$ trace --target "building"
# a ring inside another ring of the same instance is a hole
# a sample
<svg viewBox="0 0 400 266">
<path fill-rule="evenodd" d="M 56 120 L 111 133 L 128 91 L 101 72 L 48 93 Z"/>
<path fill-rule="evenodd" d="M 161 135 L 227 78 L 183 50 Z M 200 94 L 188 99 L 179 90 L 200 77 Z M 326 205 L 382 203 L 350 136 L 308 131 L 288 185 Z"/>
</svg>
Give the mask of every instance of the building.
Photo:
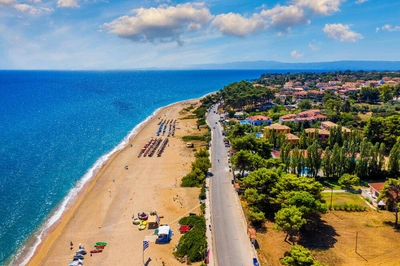
<svg viewBox="0 0 400 266">
<path fill-rule="evenodd" d="M 274 135 L 284 134 L 286 137 L 287 141 L 291 143 L 295 143 L 299 141 L 299 137 L 298 137 L 295 135 L 290 133 L 290 127 L 284 125 L 278 124 L 280 123 L 276 123 L 271 125 L 270 126 L 264 127 L 264 135 L 267 139 L 271 134 L 273 132 L 276 134 Z"/>
<path fill-rule="evenodd" d="M 338 125 L 330 121 L 323 121 L 325 122 L 321 122 L 321 128 L 329 131 L 332 129 L 330 128 L 338 127 Z M 352 131 L 348 128 L 342 126 L 342 132 L 346 132 L 347 136 L 349 136 L 351 132 Z"/>
<path fill-rule="evenodd" d="M 367 185 L 369 185 L 369 189 L 367 190 L 362 190 L 362 196 L 365 198 L 369 199 L 372 203 L 373 206 L 381 208 L 385 206 L 385 202 L 381 201 L 377 202 L 377 198 L 378 198 L 383 188 L 385 183 L 383 182 L 380 182 L 376 183 L 371 183 Z"/>
<path fill-rule="evenodd" d="M 293 93 L 293 97 L 295 100 L 302 99 L 307 99 L 308 97 L 308 92 L 307 92 L 303 90 L 304 91 L 297 91 Z"/>
<path fill-rule="evenodd" d="M 265 123 L 265 124 L 270 125 L 274 122 L 273 121 L 270 117 L 266 116 L 258 115 L 256 116 L 251 116 L 246 118 L 246 122 L 251 125 L 253 126 L 257 126 L 261 125 Z"/>
<path fill-rule="evenodd" d="M 279 117 L 279 123 L 282 124 L 286 122 L 291 122 L 302 123 L 307 121 L 311 124 L 312 124 L 318 121 L 326 121 L 327 117 L 321 114 L 320 110 L 314 109 L 316 110 L 310 110 L 298 113 L 299 114 L 290 114 Z"/>
<path fill-rule="evenodd" d="M 289 114 L 279 117 L 279 122 L 280 124 L 284 124 L 286 122 L 294 122 L 295 118 L 296 118 L 296 114 Z"/>
<path fill-rule="evenodd" d="M 322 100 L 325 94 L 324 92 L 320 91 L 313 90 L 309 90 L 309 97 L 312 99 L 316 99 L 314 100 L 320 101 Z"/>
<path fill-rule="evenodd" d="M 323 141 L 327 141 L 329 137 L 330 133 L 328 130 L 322 129 L 310 128 L 308 128 L 304 130 L 307 135 L 309 135 L 314 138 L 315 133 L 317 132 L 318 136 L 318 140 Z"/>
<path fill-rule="evenodd" d="M 296 114 L 296 119 L 295 117 L 294 122 L 298 123 L 302 123 L 307 121 L 311 124 L 312 124 L 318 121 L 326 121 L 327 119 L 327 117 L 321 114 L 320 110 L 314 109 L 316 110 L 309 110 Z"/>
</svg>

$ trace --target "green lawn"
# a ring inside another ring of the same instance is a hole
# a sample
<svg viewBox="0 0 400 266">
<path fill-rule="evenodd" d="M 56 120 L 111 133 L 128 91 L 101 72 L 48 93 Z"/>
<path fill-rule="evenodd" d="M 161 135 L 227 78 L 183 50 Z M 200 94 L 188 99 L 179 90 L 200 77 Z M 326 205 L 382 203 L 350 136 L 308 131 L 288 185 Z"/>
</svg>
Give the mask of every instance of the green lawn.
<svg viewBox="0 0 400 266">
<path fill-rule="evenodd" d="M 332 201 L 333 205 L 338 204 L 355 204 L 363 206 L 367 206 L 364 199 L 362 198 L 360 194 L 355 194 L 345 192 L 347 193 L 333 193 L 332 196 Z M 322 193 L 322 197 L 324 201 L 325 200 L 327 205 L 330 205 L 331 199 L 331 193 Z"/>
<path fill-rule="evenodd" d="M 327 189 L 342 190 L 343 189 L 340 185 L 339 186 L 337 182 L 331 181 L 325 181 L 321 183 L 323 184 L 321 185 L 325 186 L 326 190 Z"/>
</svg>

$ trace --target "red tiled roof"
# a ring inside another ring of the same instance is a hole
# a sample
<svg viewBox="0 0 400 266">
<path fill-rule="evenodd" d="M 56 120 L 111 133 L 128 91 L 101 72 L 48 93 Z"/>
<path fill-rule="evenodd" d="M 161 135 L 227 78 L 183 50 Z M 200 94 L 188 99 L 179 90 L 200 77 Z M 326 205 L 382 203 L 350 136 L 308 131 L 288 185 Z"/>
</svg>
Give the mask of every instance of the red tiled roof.
<svg viewBox="0 0 400 266">
<path fill-rule="evenodd" d="M 292 94 L 296 95 L 305 95 L 309 94 L 305 91 L 299 91 Z"/>
<path fill-rule="evenodd" d="M 324 92 L 312 90 L 309 91 L 310 94 L 323 95 L 324 93 Z"/>
<path fill-rule="evenodd" d="M 313 117 L 317 118 L 327 118 L 327 117 L 321 114 L 318 114 Z"/>
<path fill-rule="evenodd" d="M 292 119 L 296 117 L 296 114 L 286 114 L 288 115 L 284 115 L 279 118 L 283 119 Z"/>
<path fill-rule="evenodd" d="M 368 185 L 376 190 L 376 191 L 381 192 L 382 189 L 385 183 L 384 182 L 380 182 L 378 183 L 371 183 Z"/>
<path fill-rule="evenodd" d="M 254 121 L 257 120 L 273 120 L 268 116 L 264 116 L 259 115 L 255 116 L 250 116 L 249 118 Z"/>
</svg>

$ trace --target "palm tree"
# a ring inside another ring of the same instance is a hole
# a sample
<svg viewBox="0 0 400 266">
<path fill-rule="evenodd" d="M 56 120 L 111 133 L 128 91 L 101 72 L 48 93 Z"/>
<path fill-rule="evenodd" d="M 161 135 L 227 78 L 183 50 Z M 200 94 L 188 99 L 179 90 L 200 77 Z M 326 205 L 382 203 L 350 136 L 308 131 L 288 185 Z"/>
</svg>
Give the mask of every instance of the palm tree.
<svg viewBox="0 0 400 266">
<path fill-rule="evenodd" d="M 397 229 L 398 225 L 398 203 L 400 199 L 400 180 L 391 178 L 387 181 L 386 181 L 384 186 L 377 200 L 378 202 L 383 199 L 386 200 L 386 204 L 392 206 L 392 210 L 396 211 L 395 212 L 395 226 Z"/>
</svg>

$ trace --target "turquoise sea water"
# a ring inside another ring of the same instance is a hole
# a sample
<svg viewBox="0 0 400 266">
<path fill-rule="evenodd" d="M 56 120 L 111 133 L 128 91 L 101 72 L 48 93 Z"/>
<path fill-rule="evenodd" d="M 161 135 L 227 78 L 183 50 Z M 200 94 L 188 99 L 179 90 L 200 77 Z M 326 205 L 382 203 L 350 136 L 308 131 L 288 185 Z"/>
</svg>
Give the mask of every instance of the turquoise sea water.
<svg viewBox="0 0 400 266">
<path fill-rule="evenodd" d="M 0 265 L 13 265 L 13 258 L 20 256 L 18 260 L 23 262 L 31 255 L 39 241 L 44 230 L 60 217 L 67 203 L 92 176 L 93 171 L 103 163 L 113 151 L 123 146 L 128 137 L 134 133 L 135 127 L 148 118 L 156 109 L 175 102 L 198 97 L 220 89 L 231 82 L 257 78 L 266 71 L 258 70 L 219 70 L 215 71 L 206 70 L 202 71 L 40 71 L 0 71 L 0 203 Z M 34 240 L 28 246 L 24 243 L 29 238 Z"/>
</svg>

